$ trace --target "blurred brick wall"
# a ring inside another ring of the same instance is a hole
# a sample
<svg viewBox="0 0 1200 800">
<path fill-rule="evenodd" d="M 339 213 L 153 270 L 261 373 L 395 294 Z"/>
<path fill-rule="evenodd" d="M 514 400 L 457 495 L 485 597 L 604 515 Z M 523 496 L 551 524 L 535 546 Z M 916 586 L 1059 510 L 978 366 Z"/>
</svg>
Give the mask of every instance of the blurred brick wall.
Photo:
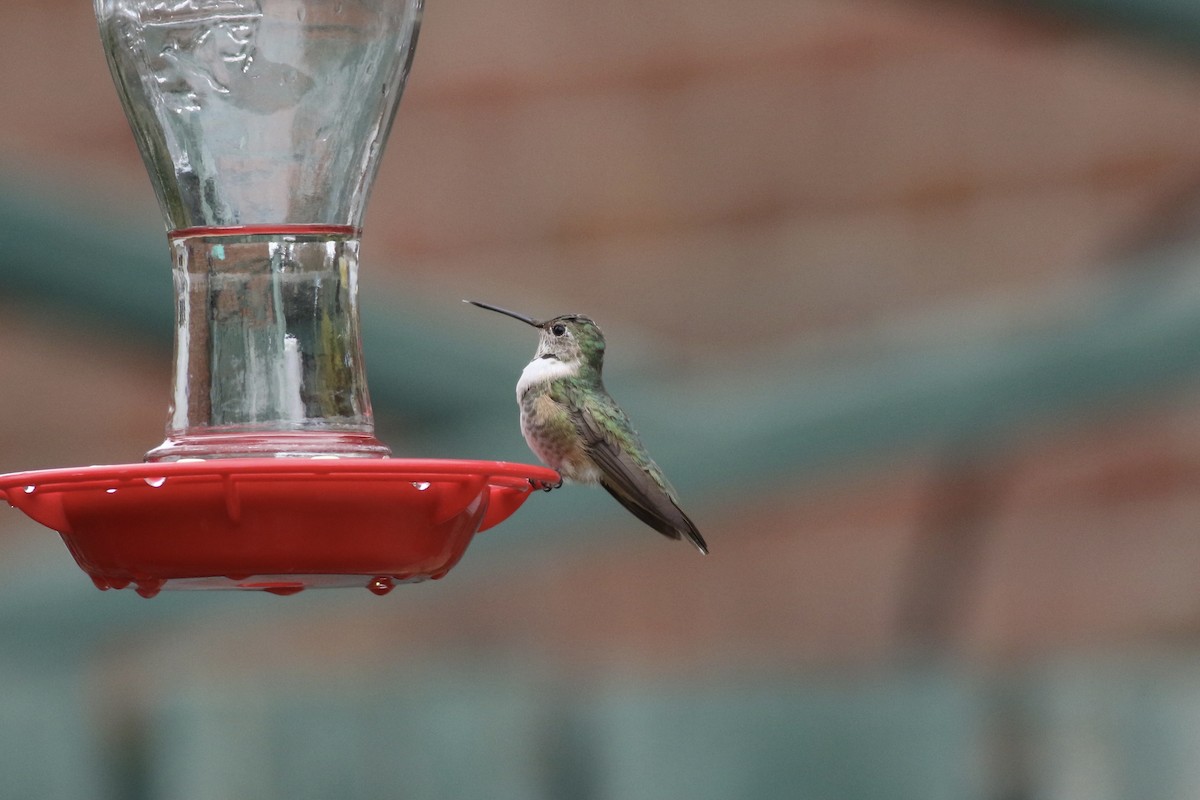
<svg viewBox="0 0 1200 800">
<path fill-rule="evenodd" d="M 620 2 L 565 9 L 551 3 L 496 4 L 470 0 L 434 0 L 427 9 L 415 66 L 367 217 L 368 279 L 389 268 L 401 288 L 459 298 L 464 288 L 501 299 L 527 298 L 545 311 L 584 306 L 601 319 L 645 325 L 686 353 L 690 338 L 703 337 L 703 348 L 753 349 L 759 337 L 845 329 L 996 289 L 1021 292 L 1088 268 L 1153 221 L 1164 200 L 1200 176 L 1196 70 L 1077 29 L 946 5 L 882 0 L 756 0 L 735 9 L 717 2 Z M 3 102 L 15 111 L 0 118 L 0 162 L 112 200 L 108 210 L 156 219 L 152 197 L 110 83 L 88 4 L 72 0 L 14 0 L 0 9 Z"/>
<path fill-rule="evenodd" d="M 1061 281 L 1086 274 L 1152 226 L 1164 202 L 1200 176 L 1200 71 L 1085 32 L 937 4 L 852 0 L 566 4 L 434 0 L 429 7 L 413 74 L 368 215 L 366 280 L 454 307 L 467 292 L 540 313 L 585 309 L 612 327 L 639 326 L 699 375 L 713 356 L 759 356 L 764 341 L 820 341 L 1003 292 L 1015 307 Z M 1195 632 L 1196 547 L 1192 542 L 1200 403 L 1187 393 L 1117 419 L 1079 419 L 963 467 L 979 471 L 976 483 L 947 490 L 939 452 L 918 452 L 901 465 L 828 476 L 815 488 L 749 498 L 704 521 L 715 555 L 706 561 L 653 539 L 620 535 L 554 563 L 520 586 L 489 581 L 428 613 L 375 611 L 396 637 L 366 635 L 354 648 L 523 640 L 570 659 L 623 651 L 675 665 L 699 655 L 779 662 L 876 659 L 903 649 L 908 635 L 936 633 L 947 646 L 991 656 L 1073 640 Z M 0 163 L 96 198 L 99 213 L 153 218 L 158 214 L 107 75 L 87 3 L 76 0 L 11 0 L 0 7 Z M 5 469 L 129 458 L 155 442 L 166 397 L 165 366 L 130 342 L 81 351 L 56 320 L 7 315 L 4 402 L 0 431 Z M 929 504 L 962 502 L 963 492 L 979 492 L 979 505 L 941 516 Z M 314 622 L 305 620 L 294 645 L 306 653 Z M 913 601 L 913 576 L 936 585 Z M 55 432 L 53 444 L 29 435 L 36 426 Z M 921 553 L 946 569 L 921 573 Z M 956 544 L 957 525 L 975 538 Z"/>
<path fill-rule="evenodd" d="M 598 318 L 646 324 L 686 352 L 690 337 L 704 337 L 703 348 L 754 349 L 761 337 L 840 331 L 998 289 L 1021 292 L 1087 269 L 1159 211 L 1162 196 L 1195 179 L 1200 165 L 1194 71 L 1078 31 L 1044 28 L 1016 17 L 976 14 L 946 5 L 887 2 L 756 2 L 740 5 L 664 2 L 616 3 L 562 12 L 550 4 L 511 6 L 469 2 L 431 3 L 413 77 L 370 213 L 368 233 L 373 258 L 396 258 L 398 280 L 440 290 L 446 283 L 494 296 L 532 298 L 544 312 L 586 305 Z"/>
</svg>

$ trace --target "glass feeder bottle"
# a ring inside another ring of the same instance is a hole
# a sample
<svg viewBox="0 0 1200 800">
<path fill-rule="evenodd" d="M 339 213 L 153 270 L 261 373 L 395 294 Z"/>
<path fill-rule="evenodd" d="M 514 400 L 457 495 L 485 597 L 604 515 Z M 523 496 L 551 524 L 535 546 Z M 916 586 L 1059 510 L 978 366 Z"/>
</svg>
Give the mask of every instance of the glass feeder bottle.
<svg viewBox="0 0 1200 800">
<path fill-rule="evenodd" d="M 410 66 L 421 14 L 422 0 L 95 0 L 95 10 L 112 75 L 165 218 L 173 261 L 176 313 L 172 398 L 165 441 L 146 455 L 147 461 L 258 456 L 383 457 L 390 451 L 376 438 L 364 371 L 357 305 L 359 242 L 364 208 Z"/>
</svg>

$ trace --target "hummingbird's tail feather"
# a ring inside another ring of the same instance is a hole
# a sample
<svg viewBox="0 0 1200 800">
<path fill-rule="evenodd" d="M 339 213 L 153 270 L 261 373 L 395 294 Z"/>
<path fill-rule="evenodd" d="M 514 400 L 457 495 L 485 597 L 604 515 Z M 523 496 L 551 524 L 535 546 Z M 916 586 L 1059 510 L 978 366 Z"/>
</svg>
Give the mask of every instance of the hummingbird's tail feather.
<svg viewBox="0 0 1200 800">
<path fill-rule="evenodd" d="M 686 524 L 683 533 L 699 551 L 702 555 L 709 555 L 709 550 L 705 540 L 696 527 L 683 511 L 679 510 Z"/>
<path fill-rule="evenodd" d="M 669 505 L 669 509 L 662 507 L 652 510 L 637 500 L 625 494 L 602 478 L 600 483 L 618 502 L 648 526 L 671 539 L 680 540 L 684 535 L 704 556 L 709 554 L 708 546 L 697 528 L 687 515 L 664 493 L 664 497 Z"/>
<path fill-rule="evenodd" d="M 684 535 L 703 554 L 708 554 L 707 545 L 696 527 L 679 506 L 666 478 L 637 442 L 640 456 L 620 446 L 606 433 L 604 425 L 599 418 L 600 412 L 606 411 L 611 418 L 619 418 L 627 428 L 628 422 L 623 412 L 608 398 L 607 408 L 592 406 L 583 408 L 577 420 L 584 438 L 586 451 L 601 473 L 600 483 L 619 502 L 639 519 L 655 530 L 670 538 L 681 539 Z M 635 442 L 637 435 L 630 430 Z"/>
</svg>

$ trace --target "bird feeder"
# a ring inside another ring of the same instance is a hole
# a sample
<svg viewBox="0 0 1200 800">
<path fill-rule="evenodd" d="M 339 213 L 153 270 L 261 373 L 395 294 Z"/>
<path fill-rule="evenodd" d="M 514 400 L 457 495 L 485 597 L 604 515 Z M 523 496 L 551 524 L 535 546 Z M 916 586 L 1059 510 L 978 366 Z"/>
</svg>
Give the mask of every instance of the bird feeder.
<svg viewBox="0 0 1200 800">
<path fill-rule="evenodd" d="M 364 207 L 410 66 L 421 14 L 422 0 L 95 0 L 95 10 L 111 73 L 164 214 L 172 256 L 176 306 L 173 383 L 166 439 L 136 464 L 22 472 L 0 476 L 0 494 L 15 508 L 60 533 L 78 563 L 101 589 L 132 587 L 146 597 L 164 588 L 239 588 L 286 594 L 317 586 L 361 586 L 383 595 L 398 583 L 441 577 L 459 560 L 475 533 L 505 520 L 536 490 L 558 482 L 552 469 L 501 462 L 394 458 L 375 436 L 362 356 L 357 302 L 359 247 Z"/>
</svg>

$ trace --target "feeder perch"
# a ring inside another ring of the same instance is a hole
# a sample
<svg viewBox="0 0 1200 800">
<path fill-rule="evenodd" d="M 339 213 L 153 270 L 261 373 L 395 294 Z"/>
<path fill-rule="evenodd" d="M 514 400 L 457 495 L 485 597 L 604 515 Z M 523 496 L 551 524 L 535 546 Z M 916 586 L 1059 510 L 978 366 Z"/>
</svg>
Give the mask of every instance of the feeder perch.
<svg viewBox="0 0 1200 800">
<path fill-rule="evenodd" d="M 286 594 L 317 586 L 361 586 L 382 595 L 399 583 L 440 578 L 460 559 L 474 534 L 507 518 L 536 490 L 559 481 L 552 469 L 504 462 L 394 458 L 376 437 L 363 364 L 357 302 L 358 256 L 364 208 L 407 76 L 421 16 L 419 0 L 98 0 L 94 6 L 112 76 L 160 203 L 173 259 L 176 313 L 172 393 L 165 440 L 142 463 L 0 474 L 0 496 L 34 520 L 60 532 L 72 555 L 100 589 L 133 587 L 145 597 L 165 588 L 238 588 Z"/>
</svg>

